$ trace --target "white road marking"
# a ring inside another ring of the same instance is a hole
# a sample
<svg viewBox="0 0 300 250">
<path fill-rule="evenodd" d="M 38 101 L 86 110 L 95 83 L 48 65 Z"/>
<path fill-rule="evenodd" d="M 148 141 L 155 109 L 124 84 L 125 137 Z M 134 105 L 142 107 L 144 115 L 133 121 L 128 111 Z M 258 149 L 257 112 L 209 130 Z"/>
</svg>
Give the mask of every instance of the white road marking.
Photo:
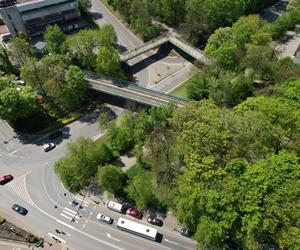
<svg viewBox="0 0 300 250">
<path fill-rule="evenodd" d="M 56 239 L 65 244 L 67 242 L 65 240 L 49 232 L 48 231 L 48 235 L 53 238 Z"/>
<path fill-rule="evenodd" d="M 26 176 L 32 171 L 28 171 L 28 172 L 14 179 L 15 180 L 5 185 L 7 187 L 13 191 L 22 199 L 26 202 L 31 205 L 35 205 L 34 204 L 29 195 L 27 191 L 26 182 Z"/>
<path fill-rule="evenodd" d="M 120 240 L 112 237 L 109 233 L 105 234 L 107 235 L 107 237 L 113 240 L 120 242 Z"/>
<path fill-rule="evenodd" d="M 77 215 L 76 215 L 64 210 L 63 213 L 64 213 L 73 217 L 74 217 L 78 219 L 79 219 L 81 218 Z"/>
<path fill-rule="evenodd" d="M 65 226 L 71 228 L 69 229 L 74 229 L 74 227 L 69 225 L 69 224 L 66 223 L 57 219 L 56 220 L 57 222 Z"/>
<path fill-rule="evenodd" d="M 77 214 L 77 212 L 70 209 L 66 207 L 64 207 L 64 210 L 66 210 L 74 214 Z"/>
<path fill-rule="evenodd" d="M 13 156 L 14 153 L 18 152 L 18 150 L 16 150 L 12 152 L 7 155 Z"/>
<path fill-rule="evenodd" d="M 68 218 L 66 219 L 72 220 L 72 217 L 68 217 L 68 216 L 62 213 L 60 215 L 63 217 Z"/>
<path fill-rule="evenodd" d="M 178 245 L 178 243 L 173 241 L 167 240 L 169 239 L 164 239 L 165 241 L 173 244 Z"/>
</svg>

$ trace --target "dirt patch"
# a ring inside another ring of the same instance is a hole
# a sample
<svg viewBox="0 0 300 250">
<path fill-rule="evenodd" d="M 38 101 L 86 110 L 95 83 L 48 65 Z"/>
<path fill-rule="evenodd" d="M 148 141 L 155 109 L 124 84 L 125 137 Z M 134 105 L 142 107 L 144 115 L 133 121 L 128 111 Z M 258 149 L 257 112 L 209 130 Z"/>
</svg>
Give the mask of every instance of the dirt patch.
<svg viewBox="0 0 300 250">
<path fill-rule="evenodd" d="M 0 239 L 10 240 L 22 242 L 31 243 L 36 243 L 43 240 L 26 231 L 22 229 L 7 221 L 3 222 L 5 223 L 0 224 Z"/>
</svg>

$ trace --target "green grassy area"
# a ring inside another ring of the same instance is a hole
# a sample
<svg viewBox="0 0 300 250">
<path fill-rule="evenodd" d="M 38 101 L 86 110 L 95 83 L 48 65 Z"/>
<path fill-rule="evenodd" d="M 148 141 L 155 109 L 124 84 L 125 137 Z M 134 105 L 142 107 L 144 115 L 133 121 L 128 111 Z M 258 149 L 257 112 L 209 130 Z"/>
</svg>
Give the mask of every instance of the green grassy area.
<svg viewBox="0 0 300 250">
<path fill-rule="evenodd" d="M 184 98 L 189 99 L 187 95 L 187 88 L 188 84 L 196 78 L 197 73 L 199 73 L 199 71 L 195 71 L 191 74 L 193 74 L 191 77 L 179 86 L 177 88 L 170 92 L 170 96 L 171 95 Z"/>
<path fill-rule="evenodd" d="M 174 96 L 181 97 L 188 99 L 187 95 L 186 88 L 189 82 L 189 80 L 187 80 L 187 81 L 183 83 L 178 87 L 171 92 L 170 94 Z"/>
</svg>

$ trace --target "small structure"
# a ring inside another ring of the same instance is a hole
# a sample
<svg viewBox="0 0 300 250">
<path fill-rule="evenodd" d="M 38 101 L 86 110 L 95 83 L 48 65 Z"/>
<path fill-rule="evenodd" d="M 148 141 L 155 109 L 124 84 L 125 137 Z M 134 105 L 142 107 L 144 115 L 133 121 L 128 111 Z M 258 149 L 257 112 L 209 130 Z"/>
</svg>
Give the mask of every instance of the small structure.
<svg viewBox="0 0 300 250">
<path fill-rule="evenodd" d="M 31 37 L 40 36 L 45 29 L 47 25 L 57 23 L 63 23 L 70 20 L 81 17 L 77 0 L 18 0 L 20 1 L 12 0 L 0 0 L 0 12 L 1 16 L 7 27 L 12 36 L 15 36 L 19 33 L 24 33 Z"/>
</svg>

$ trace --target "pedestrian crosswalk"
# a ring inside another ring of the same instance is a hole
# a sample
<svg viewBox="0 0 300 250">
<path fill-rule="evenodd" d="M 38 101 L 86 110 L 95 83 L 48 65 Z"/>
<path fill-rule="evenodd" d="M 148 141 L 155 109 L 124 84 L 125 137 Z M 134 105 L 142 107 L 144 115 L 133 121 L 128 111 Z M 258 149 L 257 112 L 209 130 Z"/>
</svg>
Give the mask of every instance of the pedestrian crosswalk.
<svg viewBox="0 0 300 250">
<path fill-rule="evenodd" d="M 29 204 L 33 206 L 35 206 L 34 202 L 32 200 L 29 195 L 27 191 L 26 182 L 26 177 L 30 172 L 30 171 L 16 178 L 12 181 L 6 184 L 5 187 L 11 190 L 16 193 L 19 197 Z"/>
<path fill-rule="evenodd" d="M 71 222 L 77 223 L 79 222 L 81 217 L 82 217 L 82 213 L 84 213 L 89 205 L 89 202 L 85 200 L 84 199 L 83 197 L 73 196 L 72 195 L 73 200 L 74 200 L 73 202 L 71 201 L 68 202 L 69 206 L 70 205 L 72 206 L 70 208 L 66 207 L 63 208 L 61 213 L 60 214 L 62 217 L 70 221 Z M 76 201 L 76 205 L 74 205 L 74 203 L 75 200 Z"/>
<path fill-rule="evenodd" d="M 62 211 L 62 213 L 60 213 L 61 216 L 73 222 L 78 223 L 79 219 L 80 221 L 80 216 L 78 212 L 73 210 L 66 207 L 64 207 Z"/>
</svg>

